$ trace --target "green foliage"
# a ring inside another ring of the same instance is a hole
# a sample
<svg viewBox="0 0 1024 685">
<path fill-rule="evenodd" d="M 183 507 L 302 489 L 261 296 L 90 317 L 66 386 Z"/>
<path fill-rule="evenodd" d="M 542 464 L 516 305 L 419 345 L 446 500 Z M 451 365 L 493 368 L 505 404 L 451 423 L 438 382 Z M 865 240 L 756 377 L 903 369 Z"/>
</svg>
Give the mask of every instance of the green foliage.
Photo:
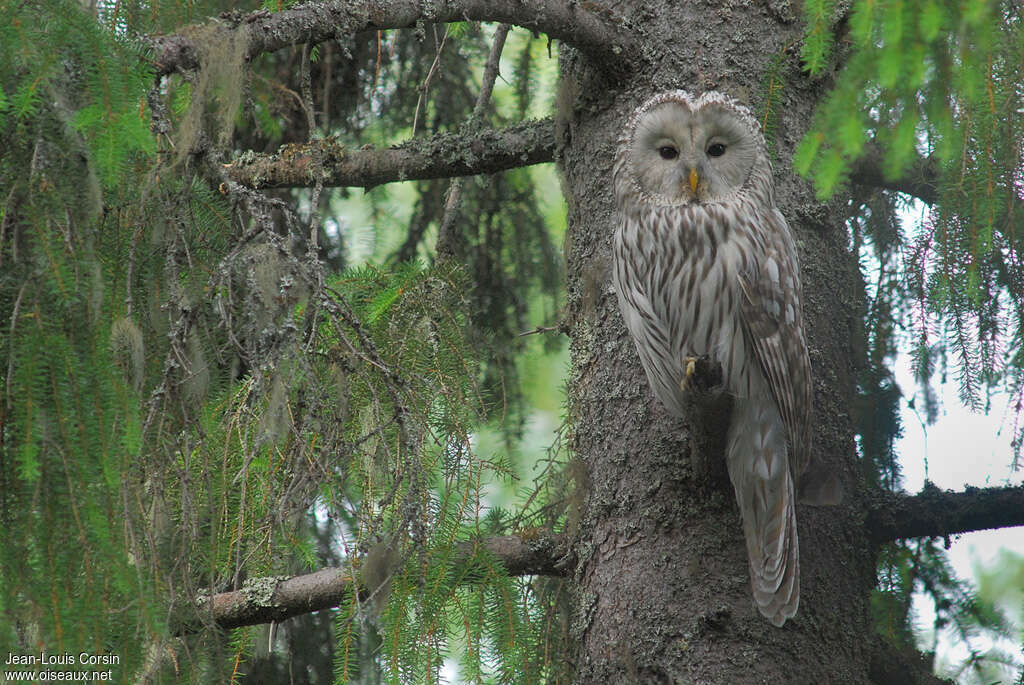
<svg viewBox="0 0 1024 685">
<path fill-rule="evenodd" d="M 806 27 L 803 46 L 801 52 L 801 57 L 806 67 L 811 74 L 816 76 L 822 73 L 826 66 L 831 48 L 831 25 L 833 20 L 834 4 L 831 0 L 805 0 L 803 7 L 803 11 Z"/>
<path fill-rule="evenodd" d="M 114 312 L 124 310 L 113 294 L 101 227 L 129 202 L 135 189 L 119 185 L 134 164 L 144 165 L 153 146 L 143 103 L 148 70 L 136 51 L 105 31 L 75 3 L 51 2 L 45 8 L 23 3 L 0 3 L 0 143 L 0 236 L 0 310 L 5 313 L 0 342 L 6 371 L 0 410 L 0 593 L 0 642 L 7 651 L 116 652 L 127 672 L 141 668 L 145 653 L 119 649 L 158 629 L 167 613 L 146 600 L 154 591 L 124 548 L 125 501 L 121 474 L 129 470 L 139 434 L 141 396 L 118 372 L 110 342 Z"/>
<path fill-rule="evenodd" d="M 900 472 L 893 444 L 902 431 L 899 418 L 902 394 L 888 368 L 899 346 L 911 349 L 919 391 L 911 405 L 927 423 L 937 419 L 939 407 L 931 386 L 934 377 L 955 377 L 962 403 L 978 411 L 986 411 L 989 393 L 1003 391 L 1017 399 L 1014 448 L 1019 453 L 1023 441 L 1020 396 L 1024 387 L 1023 322 L 1018 303 L 1024 300 L 1024 277 L 1020 257 L 1020 180 L 1024 164 L 1019 145 L 1024 136 L 1019 112 L 1024 111 L 1024 20 L 1019 3 L 994 1 L 959 3 L 936 0 L 862 0 L 851 4 L 846 23 L 835 23 L 837 48 L 844 51 L 843 66 L 830 93 L 820 101 L 812 127 L 796 149 L 793 169 L 812 179 L 819 197 L 827 200 L 843 188 L 851 191 L 851 237 L 865 272 L 865 346 L 853 411 L 866 478 L 888 489 L 900 488 Z M 897 547 L 879 566 L 884 589 L 874 599 L 878 629 L 899 643 L 911 647 L 910 594 L 916 589 L 934 597 L 942 625 L 955 627 L 959 639 L 969 641 L 975 631 L 992 636 L 1004 627 L 975 602 L 968 586 L 954 577 L 940 549 Z M 865 157 L 879 161 L 881 175 L 905 188 L 925 180 L 935 189 L 915 226 L 906 221 L 911 208 L 908 198 L 847 183 L 852 168 Z M 816 5 L 809 5 L 805 64 L 817 74 L 828 51 L 821 48 Z"/>
<path fill-rule="evenodd" d="M 934 177 L 935 194 L 931 210 L 906 243 L 893 244 L 885 259 L 899 251 L 910 255 L 901 296 L 919 299 L 914 317 L 904 322 L 914 329 L 916 358 L 940 361 L 929 366 L 932 371 L 946 365 L 955 371 L 964 403 L 981 410 L 987 391 L 998 386 L 1017 396 L 1024 390 L 1024 367 L 1017 363 L 1024 322 L 1013 303 L 1024 298 L 1020 261 L 1019 178 L 1024 168 L 1019 145 L 1024 135 L 1019 112 L 1024 111 L 1024 94 L 1018 86 L 1024 79 L 1024 21 L 1019 4 L 1002 2 L 948 3 L 931 0 L 865 0 L 850 7 L 849 30 L 853 48 L 832 92 L 819 105 L 814 124 L 794 156 L 794 169 L 813 179 L 820 197 L 828 198 L 845 182 L 854 162 L 870 149 L 882 158 L 881 170 L 888 179 Z M 821 31 L 817 24 L 808 23 L 809 36 Z"/>
<path fill-rule="evenodd" d="M 926 649 L 934 655 L 940 634 L 946 634 L 968 648 L 970 656 L 947 675 L 955 677 L 969 670 L 981 676 L 1000 664 L 1007 663 L 1012 667 L 1015 662 L 996 647 L 988 647 L 983 651 L 975 646 L 994 643 L 1009 632 L 1010 625 L 1002 611 L 991 601 L 957 578 L 951 568 L 944 549 L 935 540 L 910 543 L 896 543 L 886 549 L 880 559 L 880 590 L 872 596 L 872 609 L 878 631 L 903 649 L 917 649 L 917 640 L 909 628 L 915 619 L 911 599 L 912 592 L 919 592 L 932 603 L 934 619 L 930 628 L 926 629 Z M 938 665 L 939 672 L 947 671 L 951 665 Z M 990 682 L 978 679 L 972 682 Z"/>
<path fill-rule="evenodd" d="M 495 421 L 517 402 L 518 332 L 552 320 L 560 281 L 556 243 L 544 224 L 552 210 L 537 203 L 534 172 L 516 172 L 483 184 L 467 183 L 460 226 L 467 250 L 466 268 L 418 263 L 436 224 L 444 183 L 421 186 L 412 196 L 413 220 L 378 227 L 409 232 L 405 257 L 396 259 L 402 239 L 382 238 L 375 263 L 344 269 L 345 245 L 323 263 L 308 259 L 299 217 L 267 198 L 226 196 L 200 155 L 206 144 L 257 146 L 304 125 L 304 114 L 292 110 L 298 70 L 270 55 L 257 70 L 239 58 L 244 44 L 224 26 L 205 38 L 202 74 L 153 86 L 146 59 L 125 37 L 165 27 L 175 31 L 198 5 L 151 8 L 120 2 L 91 16 L 78 5 L 54 3 L 43 17 L 35 7 L 2 4 L 0 72 L 0 310 L 11 313 L 0 328 L 0 355 L 9 362 L 0 414 L 0 635 L 8 651 L 112 653 L 121 659 L 114 679 L 171 682 L 281 681 L 299 669 L 311 683 L 379 676 L 389 682 L 435 682 L 445 659 L 453 658 L 469 678 L 531 683 L 565 670 L 552 646 L 552 585 L 509 578 L 492 555 L 459 546 L 513 525 L 484 506 L 484 492 L 513 482 L 511 461 L 479 454 L 473 436 L 486 425 L 513 439 L 519 420 Z M 341 56 L 333 43 L 317 48 L 313 81 L 347 79 L 323 125 L 344 138 L 401 139 L 416 112 L 427 132 L 468 119 L 490 33 L 468 22 L 440 41 L 421 42 L 404 33 L 370 38 Z M 202 594 L 241 587 L 246 579 L 308 572 L 327 564 L 347 567 L 356 581 L 379 590 L 370 600 L 352 593 L 335 611 L 292 621 L 280 630 L 289 652 L 265 651 L 269 636 L 260 628 L 220 634 L 189 609 Z M 542 84 L 532 64 L 544 53 L 543 43 L 522 35 L 511 40 L 524 76 L 495 92 L 493 121 L 525 113 Z M 420 89 L 436 52 L 453 87 Z M 376 549 L 385 549 L 382 583 L 369 573 Z M 370 111 L 387 111 L 364 133 Z M 481 230 L 470 215 L 492 214 Z M 543 293 L 549 304 L 519 305 Z M 388 190 L 378 190 L 372 200 L 386 205 Z M 196 634 L 171 638 L 185 624 Z"/>
<path fill-rule="evenodd" d="M 36 9 L 14 3 L 4 3 L 0 8 L 0 41 L 7 47 L 0 59 L 0 140 L 32 135 L 31 127 L 44 108 L 54 117 L 53 122 L 68 125 L 80 134 L 80 138 L 64 133 L 62 142 L 88 151 L 90 165 L 108 188 L 116 181 L 123 166 L 135 155 L 152 152 L 153 146 L 142 96 L 151 75 L 136 51 L 116 41 L 74 3 L 54 2 L 46 10 L 61 17 L 41 19 Z M 52 129 L 47 135 L 53 139 L 62 134 Z M 5 161 L 10 162 L 14 156 L 4 155 Z"/>
<path fill-rule="evenodd" d="M 459 248 L 458 258 L 479 286 L 472 291 L 471 313 L 477 345 L 485 345 L 493 351 L 484 362 L 484 384 L 492 395 L 501 394 L 502 429 L 511 443 L 520 437 L 526 412 L 519 386 L 517 359 L 526 344 L 519 334 L 537 326 L 552 326 L 558 317 L 557 302 L 563 280 L 559 243 L 565 220 L 564 205 L 552 170 L 518 169 L 489 177 L 466 179 L 453 225 Z M 548 58 L 547 46 L 524 31 L 510 32 L 500 70 L 510 81 L 497 80 L 491 101 L 480 119 L 471 119 L 480 75 L 494 28 L 473 23 L 460 23 L 458 29 L 434 27 L 422 42 L 407 33 L 371 37 L 356 46 L 353 58 L 362 69 L 356 77 L 359 87 L 345 91 L 355 100 L 330 116 L 343 140 L 351 135 L 353 148 L 370 140 L 377 143 L 397 142 L 408 138 L 410 121 L 418 120 L 417 134 L 462 130 L 462 126 L 501 125 L 550 111 L 555 62 Z M 331 205 L 348 235 L 355 238 L 363 223 L 371 234 L 344 246 L 351 258 L 395 262 L 432 258 L 450 181 L 443 179 L 376 188 L 357 200 Z M 431 84 L 429 68 L 436 57 L 439 71 L 445 74 L 445 87 L 415 88 L 415 84 Z M 353 117 L 353 108 L 357 114 L 369 108 L 375 116 Z M 373 86 L 385 81 L 393 85 L 386 89 Z"/>
<path fill-rule="evenodd" d="M 944 550 L 935 540 L 909 543 L 895 543 L 885 550 L 880 558 L 880 589 L 872 596 L 872 609 L 876 626 L 880 633 L 901 648 L 913 650 L 918 648 L 918 639 L 910 629 L 911 624 L 920 618 L 914 615 L 911 599 L 912 592 L 920 592 L 932 605 L 934 620 L 926 630 L 925 649 L 934 656 L 940 634 L 945 634 L 968 648 L 969 658 L 955 667 L 949 664 L 937 664 L 937 671 L 954 678 L 970 671 L 980 678 L 970 682 L 992 682 L 981 679 L 986 673 L 991 675 L 1000 664 L 1014 665 L 1013 659 L 994 646 L 980 649 L 974 645 L 993 644 L 1010 631 L 1010 625 L 1002 611 L 989 599 L 977 592 L 953 573 Z M 1005 677 L 1006 670 L 999 672 L 999 677 Z"/>
</svg>

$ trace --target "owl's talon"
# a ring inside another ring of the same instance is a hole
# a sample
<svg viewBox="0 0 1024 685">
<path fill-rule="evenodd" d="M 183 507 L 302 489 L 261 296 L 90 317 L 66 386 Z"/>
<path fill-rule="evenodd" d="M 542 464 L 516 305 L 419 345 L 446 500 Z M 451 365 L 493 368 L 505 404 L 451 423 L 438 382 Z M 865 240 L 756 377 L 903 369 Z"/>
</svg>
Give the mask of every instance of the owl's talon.
<svg viewBox="0 0 1024 685">
<path fill-rule="evenodd" d="M 684 374 L 680 382 L 680 389 L 686 392 L 705 393 L 723 384 L 722 366 L 707 355 L 700 356 L 688 356 L 683 358 L 684 366 Z"/>
<path fill-rule="evenodd" d="M 692 378 L 695 372 L 698 358 L 691 356 L 689 356 L 684 359 L 685 363 L 685 374 L 680 384 L 681 390 L 693 390 L 694 386 Z"/>
</svg>

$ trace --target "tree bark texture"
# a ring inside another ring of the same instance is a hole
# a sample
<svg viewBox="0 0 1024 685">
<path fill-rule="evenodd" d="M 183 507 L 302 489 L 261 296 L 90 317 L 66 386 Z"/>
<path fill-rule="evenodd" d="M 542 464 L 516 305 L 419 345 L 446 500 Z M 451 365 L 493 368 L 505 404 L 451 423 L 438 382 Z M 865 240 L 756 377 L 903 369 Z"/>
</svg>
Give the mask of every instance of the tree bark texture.
<svg viewBox="0 0 1024 685">
<path fill-rule="evenodd" d="M 875 552 L 861 522 L 863 507 L 854 479 L 854 443 L 848 408 L 853 390 L 852 345 L 860 319 L 859 276 L 837 205 L 817 204 L 809 185 L 791 170 L 792 149 L 809 125 L 813 107 L 828 84 L 809 80 L 799 68 L 801 25 L 787 3 L 653 2 L 634 0 L 617 4 L 625 26 L 635 34 L 645 62 L 624 82 L 597 71 L 585 57 L 565 48 L 556 126 L 570 216 L 566 241 L 568 310 L 573 364 L 570 392 L 573 452 L 585 462 L 588 474 L 576 548 L 577 603 L 571 626 L 578 645 L 576 665 L 578 683 L 869 683 L 871 634 L 868 601 L 875 579 Z M 610 278 L 610 245 L 615 226 L 611 173 L 616 139 L 629 114 L 650 95 L 666 89 L 720 90 L 762 109 L 770 66 L 781 61 L 785 84 L 770 145 L 774 151 L 777 203 L 795 232 L 800 252 L 805 312 L 815 390 L 814 455 L 839 473 L 847 496 L 840 507 L 798 507 L 802 599 L 798 615 L 779 630 L 762 618 L 753 605 L 740 518 L 722 456 L 724 417 L 699 411 L 688 422 L 670 418 L 653 396 L 622 322 Z"/>
</svg>

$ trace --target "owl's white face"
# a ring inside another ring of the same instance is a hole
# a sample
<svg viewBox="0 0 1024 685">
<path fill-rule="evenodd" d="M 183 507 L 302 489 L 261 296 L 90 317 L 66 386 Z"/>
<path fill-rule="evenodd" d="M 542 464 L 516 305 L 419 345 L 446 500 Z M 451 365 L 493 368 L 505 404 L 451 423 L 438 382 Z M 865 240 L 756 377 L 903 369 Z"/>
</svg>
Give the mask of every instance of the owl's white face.
<svg viewBox="0 0 1024 685">
<path fill-rule="evenodd" d="M 656 104 L 640 116 L 633 132 L 630 154 L 634 175 L 641 191 L 656 202 L 675 205 L 722 202 L 729 199 L 744 187 L 762 153 L 760 133 L 752 129 L 750 115 L 730 108 L 721 102 L 691 101 L 680 94 L 680 98 Z"/>
</svg>

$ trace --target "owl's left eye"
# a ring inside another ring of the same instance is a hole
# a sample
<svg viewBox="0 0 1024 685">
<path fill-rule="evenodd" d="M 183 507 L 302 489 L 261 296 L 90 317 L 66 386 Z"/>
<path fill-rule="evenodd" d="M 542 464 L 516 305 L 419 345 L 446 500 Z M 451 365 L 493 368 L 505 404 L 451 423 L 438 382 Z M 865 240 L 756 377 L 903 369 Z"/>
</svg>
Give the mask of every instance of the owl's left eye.
<svg viewBox="0 0 1024 685">
<path fill-rule="evenodd" d="M 671 146 L 663 146 L 658 149 L 659 154 L 663 159 L 668 160 L 672 160 L 677 158 L 679 153 L 677 149 Z"/>
<path fill-rule="evenodd" d="M 719 157 L 723 155 L 726 150 L 726 146 L 721 143 L 714 143 L 707 148 L 707 154 L 712 157 Z"/>
</svg>

